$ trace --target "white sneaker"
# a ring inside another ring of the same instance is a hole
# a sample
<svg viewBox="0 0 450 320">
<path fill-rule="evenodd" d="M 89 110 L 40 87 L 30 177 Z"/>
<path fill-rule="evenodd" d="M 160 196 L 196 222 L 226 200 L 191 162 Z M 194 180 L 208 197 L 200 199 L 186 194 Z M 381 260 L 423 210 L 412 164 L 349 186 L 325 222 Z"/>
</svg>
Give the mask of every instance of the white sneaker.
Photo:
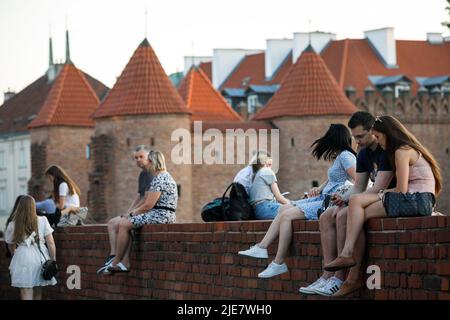
<svg viewBox="0 0 450 320">
<path fill-rule="evenodd" d="M 305 294 L 309 294 L 313 295 L 318 294 L 313 290 L 316 288 L 320 288 L 324 286 L 327 282 L 327 279 L 321 277 L 307 287 L 300 287 L 299 292 Z"/>
<path fill-rule="evenodd" d="M 265 270 L 258 274 L 258 277 L 261 278 L 269 278 L 288 272 L 288 269 L 286 263 L 278 264 L 274 262 L 271 262 L 267 268 Z"/>
<path fill-rule="evenodd" d="M 257 258 L 268 258 L 268 254 L 267 249 L 261 248 L 256 245 L 252 246 L 251 245 L 250 249 L 242 251 L 239 251 L 238 254 L 241 255 Z"/>
<path fill-rule="evenodd" d="M 327 283 L 323 286 L 319 288 L 315 288 L 314 291 L 318 294 L 324 296 L 331 296 L 339 290 L 343 282 L 343 281 L 338 278 L 333 276 L 327 280 Z"/>
</svg>

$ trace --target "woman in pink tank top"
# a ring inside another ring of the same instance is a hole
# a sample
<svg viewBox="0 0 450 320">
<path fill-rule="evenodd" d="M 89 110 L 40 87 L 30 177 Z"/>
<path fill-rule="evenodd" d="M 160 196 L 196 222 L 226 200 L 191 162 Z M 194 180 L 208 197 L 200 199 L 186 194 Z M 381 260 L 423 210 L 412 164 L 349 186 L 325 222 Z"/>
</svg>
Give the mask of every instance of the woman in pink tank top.
<svg viewBox="0 0 450 320">
<path fill-rule="evenodd" d="M 381 190 L 379 194 L 360 194 L 350 198 L 347 222 L 346 240 L 341 255 L 323 268 L 327 271 L 335 271 L 355 266 L 356 263 L 352 256 L 356 241 L 363 227 L 364 222 L 370 218 L 381 217 L 415 216 L 426 215 L 431 215 L 435 197 L 441 191 L 442 181 L 440 170 L 436 160 L 432 155 L 402 123 L 392 116 L 382 116 L 376 118 L 372 131 L 380 146 L 384 149 L 396 175 L 397 184 L 395 188 L 387 190 Z M 410 209 L 406 212 L 398 200 L 395 209 L 392 203 L 400 198 L 407 198 L 411 201 L 425 203 L 430 212 L 414 212 Z M 392 200 L 390 206 L 387 200 Z"/>
</svg>

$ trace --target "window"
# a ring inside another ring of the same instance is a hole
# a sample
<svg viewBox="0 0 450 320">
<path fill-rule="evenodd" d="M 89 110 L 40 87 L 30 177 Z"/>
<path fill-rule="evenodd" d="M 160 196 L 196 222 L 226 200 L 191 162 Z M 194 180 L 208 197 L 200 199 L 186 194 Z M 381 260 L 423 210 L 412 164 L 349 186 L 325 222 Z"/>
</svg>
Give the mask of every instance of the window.
<svg viewBox="0 0 450 320">
<path fill-rule="evenodd" d="M 400 95 L 400 93 L 405 91 L 408 92 L 410 91 L 410 86 L 408 85 L 402 84 L 404 85 L 396 85 L 395 88 L 395 96 L 397 99 Z"/>
<path fill-rule="evenodd" d="M 5 153 L 4 151 L 0 151 L 0 169 L 4 169 L 6 168 L 6 164 Z"/>
<path fill-rule="evenodd" d="M 25 148 L 22 146 L 19 150 L 19 167 L 27 167 L 26 155 Z"/>
<path fill-rule="evenodd" d="M 91 159 L 91 147 L 89 143 L 87 146 L 86 144 L 86 159 L 89 160 Z"/>
<path fill-rule="evenodd" d="M 4 187 L 0 187 L 0 211 L 6 211 L 6 188 Z"/>
<path fill-rule="evenodd" d="M 27 188 L 26 184 L 21 184 L 19 188 L 19 192 L 21 195 L 28 194 L 27 189 Z"/>
<path fill-rule="evenodd" d="M 248 106 L 248 111 L 250 114 L 255 113 L 257 104 L 258 104 L 258 96 L 256 95 L 252 95 L 248 96 L 248 102 L 247 100 Z"/>
<path fill-rule="evenodd" d="M 225 99 L 228 104 L 231 105 L 232 105 L 232 99 L 228 97 L 225 98 Z"/>
</svg>

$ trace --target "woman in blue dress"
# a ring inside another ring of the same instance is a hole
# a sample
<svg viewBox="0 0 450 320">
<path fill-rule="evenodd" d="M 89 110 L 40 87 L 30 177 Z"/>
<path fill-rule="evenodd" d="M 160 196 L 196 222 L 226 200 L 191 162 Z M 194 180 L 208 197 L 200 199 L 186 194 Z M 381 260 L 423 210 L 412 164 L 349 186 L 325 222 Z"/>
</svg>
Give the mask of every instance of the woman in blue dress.
<svg viewBox="0 0 450 320">
<path fill-rule="evenodd" d="M 292 221 L 300 219 L 313 220 L 318 220 L 317 212 L 321 207 L 326 195 L 332 195 L 340 186 L 344 185 L 347 180 L 354 181 L 356 173 L 356 154 L 351 145 L 351 135 L 347 127 L 341 124 L 332 124 L 324 136 L 315 141 L 312 145 L 313 149 L 312 154 L 318 161 L 322 158 L 327 161 L 332 161 L 332 164 L 328 170 L 327 180 L 319 187 L 311 189 L 307 199 L 298 200 L 282 206 L 279 211 L 261 242 L 244 251 L 240 251 L 238 254 L 256 258 L 268 258 L 267 248 L 278 236 L 278 250 L 275 258 L 264 271 L 257 275 L 261 278 L 269 278 L 289 271 L 284 261 L 292 238 Z"/>
</svg>

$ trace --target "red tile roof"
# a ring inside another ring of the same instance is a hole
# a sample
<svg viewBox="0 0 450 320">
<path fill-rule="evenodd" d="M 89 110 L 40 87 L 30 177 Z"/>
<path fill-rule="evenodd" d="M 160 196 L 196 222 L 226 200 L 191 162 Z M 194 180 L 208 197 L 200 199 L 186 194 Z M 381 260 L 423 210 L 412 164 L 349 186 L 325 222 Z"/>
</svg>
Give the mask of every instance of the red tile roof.
<svg viewBox="0 0 450 320">
<path fill-rule="evenodd" d="M 342 114 L 350 114 L 356 111 L 355 106 L 348 100 L 325 64 L 322 58 L 310 47 L 304 51 L 296 63 L 292 66 L 282 82 L 279 89 L 263 109 L 254 115 L 254 120 L 270 119 L 278 117 L 287 116 L 323 115 Z"/>
<path fill-rule="evenodd" d="M 212 81 L 212 62 L 203 62 L 199 64 L 199 68 L 203 71 L 210 81 Z"/>
<path fill-rule="evenodd" d="M 164 71 L 154 51 L 145 38 L 135 51 L 133 55 L 112 89 L 94 114 L 94 118 L 109 117 L 123 115 L 183 113 L 188 114 L 190 113 L 173 85 Z"/>
<path fill-rule="evenodd" d="M 252 54 L 245 56 L 238 65 L 220 87 L 222 91 L 225 88 L 242 88 L 246 89 L 249 85 L 262 85 L 279 84 L 287 73 L 292 63 L 292 55 L 291 53 L 287 56 L 271 79 L 266 79 L 265 74 L 265 54 L 263 51 L 262 53 Z M 243 81 L 247 79 L 247 85 Z"/>
<path fill-rule="evenodd" d="M 268 122 L 264 121 L 248 121 L 244 121 L 240 122 L 234 121 L 202 121 L 202 131 L 204 132 L 209 129 L 217 129 L 222 132 L 226 132 L 226 129 L 231 129 L 235 130 L 237 129 L 241 129 L 245 131 L 249 129 L 253 129 L 258 130 L 264 129 L 269 130 L 274 129 L 273 125 Z M 192 128 L 193 130 L 194 123 L 192 123 Z"/>
<path fill-rule="evenodd" d="M 241 118 L 225 100 L 221 94 L 214 88 L 212 84 L 203 71 L 199 68 L 192 67 L 188 73 L 184 78 L 178 87 L 178 91 L 189 109 L 192 113 L 192 120 L 224 120 L 241 121 Z"/>
<path fill-rule="evenodd" d="M 0 106 L 0 135 L 23 133 L 29 132 L 27 126 L 33 118 L 35 118 L 43 106 L 46 99 L 55 81 L 49 83 L 46 73 L 2 104 L 4 105 Z M 99 81 L 80 70 L 81 72 L 94 90 L 98 98 L 101 99 L 107 92 L 109 88 Z"/>
<path fill-rule="evenodd" d="M 413 81 L 412 91 L 415 95 L 419 87 L 414 77 L 428 77 L 450 75 L 450 42 L 445 42 L 440 45 L 434 45 L 424 41 L 396 40 L 397 63 L 398 67 L 393 69 L 386 68 L 366 39 L 348 39 L 344 40 L 334 41 L 323 51 L 322 56 L 327 65 L 343 90 L 350 85 L 356 89 L 357 95 L 362 96 L 365 88 L 369 86 L 373 86 L 368 77 L 371 75 L 390 76 L 402 74 Z"/>
<path fill-rule="evenodd" d="M 43 105 L 36 118 L 29 124 L 28 128 L 35 128 L 45 126 L 56 126 L 54 125 L 92 127 L 94 124 L 91 115 L 98 106 L 100 102 L 96 94 L 82 73 L 71 63 L 66 63 L 62 68 L 50 90 Z"/>
</svg>

